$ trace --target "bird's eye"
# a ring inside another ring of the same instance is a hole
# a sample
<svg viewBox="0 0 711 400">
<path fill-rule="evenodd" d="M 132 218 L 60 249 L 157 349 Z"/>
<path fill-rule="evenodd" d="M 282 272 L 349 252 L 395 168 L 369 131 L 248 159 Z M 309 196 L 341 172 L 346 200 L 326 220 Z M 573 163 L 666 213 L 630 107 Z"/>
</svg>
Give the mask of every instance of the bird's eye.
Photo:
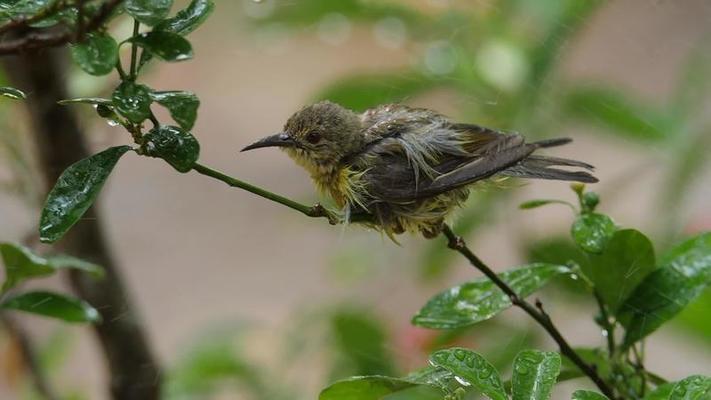
<svg viewBox="0 0 711 400">
<path fill-rule="evenodd" d="M 307 134 L 306 139 L 309 143 L 314 144 L 318 143 L 321 139 L 321 135 L 317 132 L 311 132 Z"/>
</svg>

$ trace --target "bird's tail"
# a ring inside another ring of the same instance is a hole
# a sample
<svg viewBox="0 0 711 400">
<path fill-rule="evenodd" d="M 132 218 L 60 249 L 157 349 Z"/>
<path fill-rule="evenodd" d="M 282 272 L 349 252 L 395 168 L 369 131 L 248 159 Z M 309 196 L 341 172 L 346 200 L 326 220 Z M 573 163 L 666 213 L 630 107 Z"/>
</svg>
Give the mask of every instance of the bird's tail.
<svg viewBox="0 0 711 400">
<path fill-rule="evenodd" d="M 588 183 L 595 183 L 599 180 L 588 172 L 595 168 L 591 165 L 580 161 L 563 158 L 535 155 L 531 155 L 516 164 L 501 172 L 500 174 L 513 177 L 573 181 Z M 570 138 L 545 139 L 531 144 L 539 148 L 545 148 L 563 145 L 572 142 Z M 561 167 L 559 166 L 583 168 L 588 171 L 571 171 L 553 167 Z"/>
</svg>

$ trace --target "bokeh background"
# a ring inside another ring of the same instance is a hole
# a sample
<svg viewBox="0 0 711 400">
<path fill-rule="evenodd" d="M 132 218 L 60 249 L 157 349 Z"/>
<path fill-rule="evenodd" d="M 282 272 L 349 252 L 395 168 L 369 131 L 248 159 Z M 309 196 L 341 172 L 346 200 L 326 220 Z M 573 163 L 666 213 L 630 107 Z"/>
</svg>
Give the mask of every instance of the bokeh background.
<svg viewBox="0 0 711 400">
<path fill-rule="evenodd" d="M 594 164 L 601 182 L 591 188 L 602 195 L 601 209 L 623 226 L 639 228 L 651 235 L 659 251 L 682 237 L 711 228 L 711 108 L 708 83 L 711 70 L 711 3 L 705 0 L 532 1 L 456 0 L 367 1 L 363 0 L 221 0 L 210 20 L 190 37 L 197 57 L 191 62 L 155 66 L 143 79 L 156 89 L 192 89 L 203 101 L 194 132 L 202 144 L 201 162 L 307 204 L 318 200 L 306 174 L 276 149 L 240 154 L 239 149 L 257 138 L 280 130 L 285 120 L 301 106 L 325 97 L 359 110 L 392 100 L 435 109 L 459 120 L 522 133 L 531 138 L 570 136 L 576 141 L 554 153 Z M 514 354 L 523 347 L 554 348 L 542 332 L 517 309 L 469 330 L 443 334 L 410 326 L 409 319 L 431 295 L 478 274 L 445 248 L 444 241 L 403 236 L 400 245 L 356 226 L 334 227 L 193 173 L 182 176 L 165 164 L 129 155 L 120 163 L 101 196 L 100 208 L 113 248 L 159 358 L 168 367 L 168 398 L 242 399 L 312 399 L 331 380 L 357 374 L 401 374 L 423 366 L 430 349 L 455 344 L 473 347 L 506 371 Z M 532 260 L 565 260 L 572 246 L 567 235 L 572 216 L 567 208 L 554 206 L 523 212 L 516 205 L 531 198 L 575 199 L 565 182 L 530 182 L 503 190 L 485 189 L 474 195 L 454 223 L 478 255 L 499 271 Z M 41 190 L 22 104 L 0 104 L 0 240 L 20 241 L 36 230 Z M 43 359 L 56 386 L 76 399 L 105 399 L 105 374 L 91 330 L 28 317 L 21 320 L 41 344 Z M 695 373 L 711 374 L 711 291 L 648 341 L 647 367 L 674 380 Z M 595 310 L 575 286 L 557 285 L 539 294 L 567 337 L 577 345 L 599 345 L 604 340 L 590 316 Z M 0 334 L 0 399 L 31 398 L 20 372 L 12 342 Z M 128 142 L 124 132 L 86 112 L 81 120 L 95 150 Z M 74 96 L 107 95 L 116 81 L 89 77 L 76 69 L 65 77 Z M 570 391 L 587 383 L 580 380 L 556 388 L 556 398 L 569 398 Z M 130 27 L 115 23 L 111 29 L 128 34 Z M 61 278 L 42 285 L 64 287 Z"/>
</svg>

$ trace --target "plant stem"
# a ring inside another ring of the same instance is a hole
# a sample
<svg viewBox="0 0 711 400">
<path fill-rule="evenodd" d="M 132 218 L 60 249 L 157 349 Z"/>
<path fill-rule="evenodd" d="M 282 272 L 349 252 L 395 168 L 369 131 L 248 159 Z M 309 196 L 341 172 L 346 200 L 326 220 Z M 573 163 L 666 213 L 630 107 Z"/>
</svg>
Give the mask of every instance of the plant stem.
<svg viewBox="0 0 711 400">
<path fill-rule="evenodd" d="M 131 49 L 130 72 L 130 79 L 135 80 L 137 76 L 137 57 L 138 47 L 136 43 L 132 41 L 131 45 Z M 132 37 L 136 37 L 139 33 L 140 26 L 140 22 L 134 19 L 134 21 Z"/>
<path fill-rule="evenodd" d="M 611 359 L 615 352 L 616 347 L 614 337 L 614 324 L 610 323 L 610 318 L 605 305 L 601 297 L 597 291 L 593 289 L 593 294 L 600 310 L 600 321 L 598 321 L 603 329 L 604 329 L 608 347 L 608 354 Z"/>
<path fill-rule="evenodd" d="M 221 181 L 232 187 L 236 187 L 247 191 L 272 201 L 283 205 L 299 212 L 307 216 L 316 218 L 321 217 L 327 218 L 331 224 L 337 224 L 340 218 L 333 212 L 328 210 L 319 204 L 312 206 L 308 206 L 297 202 L 290 199 L 266 190 L 220 172 L 198 163 L 193 166 L 193 170 L 203 175 L 208 176 Z"/>
<path fill-rule="evenodd" d="M 511 299 L 512 304 L 522 309 L 547 331 L 548 333 L 558 345 L 562 354 L 572 361 L 585 375 L 587 375 L 606 396 L 611 399 L 616 399 L 615 394 L 608 384 L 601 378 L 593 366 L 588 365 L 572 348 L 567 342 L 544 310 L 540 302 L 536 302 L 537 309 L 522 298 L 490 268 L 469 249 L 463 239 L 455 234 L 449 226 L 445 224 L 442 231 L 448 241 L 448 246 L 452 249 L 457 251 L 467 258 L 471 264 L 488 278 Z"/>
</svg>

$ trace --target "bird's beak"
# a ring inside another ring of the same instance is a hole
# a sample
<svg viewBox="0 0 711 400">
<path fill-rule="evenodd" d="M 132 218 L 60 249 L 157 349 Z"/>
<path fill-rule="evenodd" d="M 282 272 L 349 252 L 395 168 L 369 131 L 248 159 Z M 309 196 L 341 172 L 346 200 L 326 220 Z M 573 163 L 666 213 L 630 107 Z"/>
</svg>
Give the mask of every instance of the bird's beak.
<svg viewBox="0 0 711 400">
<path fill-rule="evenodd" d="M 294 147 L 296 143 L 286 132 L 280 133 L 268 136 L 252 144 L 245 147 L 240 151 L 246 151 L 259 148 L 270 147 Z"/>
</svg>

